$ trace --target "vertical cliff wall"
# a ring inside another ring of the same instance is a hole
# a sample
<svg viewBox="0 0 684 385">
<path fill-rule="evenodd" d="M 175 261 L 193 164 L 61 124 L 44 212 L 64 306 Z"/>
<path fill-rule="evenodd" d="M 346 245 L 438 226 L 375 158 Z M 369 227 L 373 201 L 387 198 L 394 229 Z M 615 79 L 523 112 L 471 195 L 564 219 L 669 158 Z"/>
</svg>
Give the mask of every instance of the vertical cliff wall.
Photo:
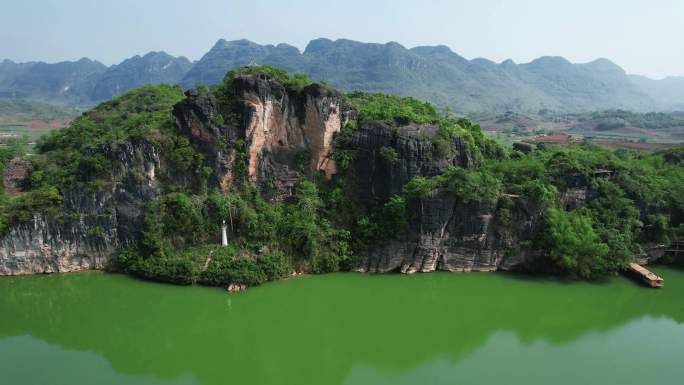
<svg viewBox="0 0 684 385">
<path fill-rule="evenodd" d="M 537 230 L 540 212 L 523 201 L 513 202 L 514 223 L 503 226 L 497 215 L 497 202 L 490 204 L 461 202 L 450 192 L 436 189 L 429 196 L 409 201 L 409 227 L 406 234 L 397 234 L 396 239 L 371 245 L 363 257 L 357 270 L 364 272 L 387 272 L 394 271 L 408 273 L 438 271 L 492 271 L 501 268 L 509 269 L 520 265 L 528 256 L 510 252 L 518 242 L 531 239 Z M 350 174 L 356 189 L 356 199 L 370 206 L 386 203 L 391 196 L 401 194 L 403 187 L 414 177 L 432 177 L 442 174 L 449 165 L 467 169 L 475 167 L 472 150 L 460 137 L 453 138 L 449 146 L 451 151 L 445 156 L 437 154 L 432 140 L 440 128 L 432 125 L 408 125 L 401 127 L 392 127 L 382 123 L 369 123 L 361 126 L 347 143 L 345 149 L 354 151 L 354 160 Z M 382 148 L 390 149 L 397 155 L 395 160 L 389 160 L 382 156 Z"/>
<path fill-rule="evenodd" d="M 104 268 L 112 254 L 122 247 L 134 244 L 137 240 L 144 204 L 160 194 L 161 189 L 155 177 L 155 169 L 160 166 L 157 152 L 153 145 L 146 141 L 134 142 L 126 141 L 107 145 L 102 150 L 114 163 L 110 181 L 96 191 L 77 187 L 65 192 L 62 211 L 59 215 L 36 213 L 28 220 L 16 223 L 0 241 L 0 275 L 9 275 L 64 272 Z"/>
<path fill-rule="evenodd" d="M 173 109 L 181 131 L 185 132 L 213 165 L 212 183 L 219 186 L 224 191 L 228 191 L 233 183 L 242 183 L 241 177 L 273 199 L 288 195 L 301 175 L 309 175 L 321 171 L 332 177 L 336 169 L 334 162 L 331 158 L 333 135 L 340 130 L 340 94 L 321 85 L 313 84 L 304 88 L 299 92 L 289 90 L 265 76 L 244 75 L 234 78 L 235 96 L 242 121 L 236 126 L 221 124 L 214 118 L 220 115 L 219 104 L 213 94 L 200 94 L 191 91 L 187 94 L 188 98 Z M 236 160 L 238 156 L 247 156 L 247 168 L 244 175 L 236 175 L 240 171 Z"/>
</svg>

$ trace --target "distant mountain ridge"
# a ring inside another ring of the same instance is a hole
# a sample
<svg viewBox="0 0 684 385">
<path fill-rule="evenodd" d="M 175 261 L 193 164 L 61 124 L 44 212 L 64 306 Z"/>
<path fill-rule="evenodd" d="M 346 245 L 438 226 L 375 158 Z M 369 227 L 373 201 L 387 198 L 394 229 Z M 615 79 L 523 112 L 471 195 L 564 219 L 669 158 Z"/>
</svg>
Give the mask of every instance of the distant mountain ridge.
<svg viewBox="0 0 684 385">
<path fill-rule="evenodd" d="M 130 89 L 138 87 L 146 84 L 175 83 L 179 82 L 191 68 L 193 64 L 185 57 L 175 57 L 163 52 L 151 52 L 141 57 L 137 55 L 131 58 L 125 60 L 120 64 L 111 66 L 98 80 L 93 89 L 92 96 L 93 100 L 107 100 Z"/>
<path fill-rule="evenodd" d="M 0 62 L 0 97 L 35 100 L 71 106 L 86 106 L 109 99 L 130 89 L 147 84 L 169 83 L 174 84 L 178 83 L 193 65 L 186 57 L 175 57 L 163 52 L 151 52 L 141 57 L 137 55 L 109 68 L 100 62 L 84 58 L 75 62 L 67 61 L 51 64 L 40 62 L 17 63 L 7 60 Z"/>
<path fill-rule="evenodd" d="M 68 105 L 80 105 L 89 103 L 91 99 L 88 91 L 89 85 L 93 83 L 96 78 L 107 71 L 105 64 L 85 58 L 74 62 L 68 61 L 51 64 L 40 62 L 15 63 L 7 59 L 0 63 L 0 97 L 27 99 L 55 102 Z"/>
<path fill-rule="evenodd" d="M 487 111 L 496 112 L 508 111 L 537 112 L 544 109 L 566 112 L 576 112 L 618 108 L 639 111 L 669 110 L 684 109 L 684 78 L 672 78 L 657 80 L 626 74 L 622 68 L 607 59 L 600 59 L 584 64 L 574 64 L 561 57 L 543 57 L 522 65 L 509 60 L 499 64 L 483 58 L 468 60 L 444 46 L 425 46 L 408 49 L 394 42 L 384 44 L 364 43 L 343 39 L 334 41 L 322 38 L 311 41 L 303 52 L 289 44 L 261 45 L 244 39 L 232 41 L 220 39 L 199 61 L 192 63 L 184 57 L 174 57 L 163 52 L 152 52 L 142 57 L 136 56 L 111 67 L 87 59 L 53 64 L 0 62 L 0 95 L 44 100 L 73 105 L 89 104 L 108 99 L 131 88 L 150 83 L 176 83 L 188 88 L 219 83 L 227 71 L 234 67 L 255 64 L 269 64 L 293 72 L 302 72 L 317 80 L 323 80 L 344 91 L 357 90 L 397 94 L 418 97 L 462 113 Z"/>
<path fill-rule="evenodd" d="M 652 97 L 655 101 L 661 105 L 665 105 L 670 106 L 670 109 L 681 111 L 684 111 L 684 77 L 669 77 L 659 80 L 654 80 L 644 76 L 638 75 L 630 75 L 630 79 L 647 94 Z"/>
</svg>

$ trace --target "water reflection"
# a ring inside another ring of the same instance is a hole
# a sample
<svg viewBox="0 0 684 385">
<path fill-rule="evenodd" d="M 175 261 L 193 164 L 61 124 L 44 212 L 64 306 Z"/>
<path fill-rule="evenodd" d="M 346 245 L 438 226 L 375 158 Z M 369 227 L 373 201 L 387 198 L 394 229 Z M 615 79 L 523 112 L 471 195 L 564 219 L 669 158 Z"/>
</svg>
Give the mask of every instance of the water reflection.
<svg viewBox="0 0 684 385">
<path fill-rule="evenodd" d="M 29 336 L 9 337 L 0 340 L 0 371 L 5 380 L 14 385 L 63 385 L 86 384 L 117 385 L 121 384 L 132 385 L 197 385 L 197 381 L 188 377 L 183 377 L 168 381 L 149 376 L 137 376 L 122 374 L 114 371 L 108 361 L 97 354 L 85 351 L 70 351 Z"/>
<path fill-rule="evenodd" d="M 541 339 L 529 344 L 524 343 L 513 333 L 500 331 L 491 336 L 485 344 L 460 361 L 453 361 L 447 357 L 439 358 L 405 370 L 382 370 L 362 364 L 353 367 L 343 384 L 348 385 L 368 384 L 388 385 L 429 384 L 433 385 L 478 384 L 572 385 L 583 384 L 601 384 L 640 385 L 648 383 L 666 384 L 677 383 L 684 373 L 680 360 L 684 338 L 684 328 L 670 320 L 655 320 L 647 316 L 643 319 L 635 321 L 607 332 L 591 333 L 565 344 L 553 345 Z M 668 341 L 668 344 L 652 343 L 656 341 Z M 638 340 L 647 342 L 635 344 Z"/>
<path fill-rule="evenodd" d="M 88 354 L 112 365 L 109 372 L 123 377 L 115 383 L 214 384 L 326 384 L 479 383 L 495 383 L 511 377 L 510 372 L 538 371 L 540 375 L 564 372 L 563 368 L 583 368 L 600 377 L 602 365 L 615 372 L 614 364 L 631 365 L 633 356 L 642 364 L 651 355 L 654 365 L 665 353 L 673 357 L 684 353 L 684 343 L 680 342 L 684 310 L 679 301 L 684 293 L 684 272 L 659 269 L 666 280 L 667 289 L 659 291 L 644 289 L 620 278 L 601 285 L 523 279 L 497 274 L 433 274 L 408 277 L 337 274 L 275 283 L 232 296 L 218 290 L 157 285 L 100 273 L 42 277 L 0 278 L 0 339 L 0 356 L 0 362 L 36 363 L 28 357 L 12 355 L 14 336 L 31 336 L 57 346 L 68 354 Z M 81 357 L 84 366 L 106 371 L 101 362 Z M 71 379 L 79 374 L 68 366 L 55 372 Z M 90 378 L 69 383 L 109 384 Z M 475 381 L 467 375 L 479 373 L 480 379 L 491 375 L 491 381 Z M 623 353 L 614 356 L 603 350 L 609 345 Z M 667 352 L 650 352 L 658 346 L 668 347 Z M 543 383 L 563 383 L 557 378 Z"/>
</svg>

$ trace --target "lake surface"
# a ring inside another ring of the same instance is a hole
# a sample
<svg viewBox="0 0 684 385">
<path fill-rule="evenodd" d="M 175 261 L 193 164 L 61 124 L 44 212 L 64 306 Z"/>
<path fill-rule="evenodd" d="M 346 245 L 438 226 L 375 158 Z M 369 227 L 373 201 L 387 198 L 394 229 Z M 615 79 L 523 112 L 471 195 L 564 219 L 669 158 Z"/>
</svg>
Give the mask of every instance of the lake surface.
<svg viewBox="0 0 684 385">
<path fill-rule="evenodd" d="M 682 384 L 684 374 L 684 271 L 660 268 L 654 270 L 665 278 L 664 290 L 647 289 L 619 276 L 603 284 L 573 283 L 496 273 L 392 275 L 334 274 L 281 281 L 235 294 L 212 288 L 172 286 L 138 281 L 124 276 L 96 273 L 22 277 L 0 277 L 0 383 L 9 385 L 192 384 L 290 385 L 367 384 L 471 385 Z"/>
</svg>

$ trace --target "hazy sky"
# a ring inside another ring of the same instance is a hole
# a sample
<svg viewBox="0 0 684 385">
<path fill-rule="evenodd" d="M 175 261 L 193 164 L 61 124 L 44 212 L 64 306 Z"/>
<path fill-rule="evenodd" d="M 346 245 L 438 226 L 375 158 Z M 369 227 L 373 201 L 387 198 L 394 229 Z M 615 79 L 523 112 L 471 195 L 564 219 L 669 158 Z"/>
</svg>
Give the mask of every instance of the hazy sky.
<svg viewBox="0 0 684 385">
<path fill-rule="evenodd" d="M 181 0 L 0 0 L 0 57 L 20 61 L 39 60 L 51 62 L 89 57 L 111 65 L 133 55 L 155 50 L 162 50 L 194 60 L 199 59 L 220 37 L 229 40 L 244 38 L 263 44 L 285 42 L 303 49 L 309 40 L 319 37 L 346 38 L 368 42 L 396 41 L 407 47 L 443 44 L 467 58 L 484 57 L 499 62 L 509 58 L 521 63 L 545 55 L 564 56 L 574 62 L 586 62 L 601 57 L 609 58 L 630 72 L 657 78 L 672 75 L 684 76 L 684 0 L 450 0 L 377 0 L 314 1 L 310 0 Z"/>
</svg>

